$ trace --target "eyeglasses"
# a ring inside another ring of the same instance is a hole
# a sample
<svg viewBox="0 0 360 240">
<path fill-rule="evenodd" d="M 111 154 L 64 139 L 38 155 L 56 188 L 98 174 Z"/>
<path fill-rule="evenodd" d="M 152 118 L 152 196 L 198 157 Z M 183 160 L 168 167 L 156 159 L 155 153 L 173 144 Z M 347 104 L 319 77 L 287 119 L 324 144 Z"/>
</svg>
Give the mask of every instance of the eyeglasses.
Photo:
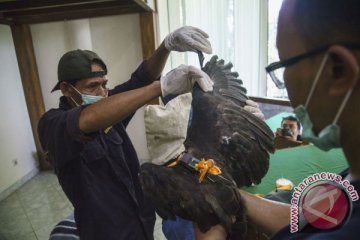
<svg viewBox="0 0 360 240">
<path fill-rule="evenodd" d="M 109 90 L 109 88 L 106 88 L 108 87 L 101 85 L 97 85 L 99 86 L 93 86 L 87 87 L 87 88 L 82 90 L 83 93 L 89 95 L 97 95 L 103 91 L 107 94 Z"/>
<path fill-rule="evenodd" d="M 107 96 L 110 89 L 103 85 L 91 86 L 84 89 L 83 88 L 81 92 L 72 84 L 70 84 L 71 87 L 76 90 L 79 94 L 92 95 L 96 96 L 97 95 L 103 91 L 104 91 Z"/>
<path fill-rule="evenodd" d="M 356 49 L 360 50 L 360 44 L 356 43 L 332 43 L 312 50 L 308 52 L 299 55 L 288 59 L 283 61 L 280 61 L 272 63 L 265 68 L 266 72 L 268 73 L 272 80 L 275 84 L 277 88 L 282 89 L 286 88 L 285 87 L 283 76 L 285 68 L 295 64 L 302 60 L 307 58 L 321 53 L 325 51 L 334 45 L 340 45 L 350 49 Z"/>
</svg>

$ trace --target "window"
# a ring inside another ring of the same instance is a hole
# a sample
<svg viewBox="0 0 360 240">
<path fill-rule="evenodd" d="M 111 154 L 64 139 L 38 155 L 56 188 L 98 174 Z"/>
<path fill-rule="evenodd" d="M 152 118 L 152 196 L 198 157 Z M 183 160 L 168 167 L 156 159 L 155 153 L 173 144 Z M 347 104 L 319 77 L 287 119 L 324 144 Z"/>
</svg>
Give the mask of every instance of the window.
<svg viewBox="0 0 360 240">
<path fill-rule="evenodd" d="M 195 0 L 158 0 L 158 4 L 160 28 L 160 37 L 162 39 L 170 32 L 181 26 L 189 25 L 197 27 L 203 30 L 209 34 L 213 49 L 213 53 L 228 62 L 232 62 L 234 66 L 233 71 L 239 72 L 239 78 L 242 79 L 249 95 L 255 96 L 284 97 L 284 93 L 278 92 L 275 86 L 272 82 L 267 80 L 265 67 L 271 59 L 276 59 L 277 55 L 277 51 L 273 42 L 275 42 L 277 15 L 278 9 L 275 7 L 280 6 L 281 0 Z M 165 70 L 167 71 L 182 64 L 187 64 L 199 66 L 197 54 L 193 53 L 181 53 L 173 52 L 170 57 L 171 61 L 167 65 Z M 205 55 L 205 62 L 209 60 L 212 55 Z"/>
<path fill-rule="evenodd" d="M 278 13 L 280 9 L 283 0 L 269 0 L 268 3 L 268 38 L 268 63 L 279 61 L 278 52 L 276 46 L 276 38 Z M 268 97 L 281 98 L 288 98 L 286 89 L 278 89 L 275 85 L 271 79 L 269 75 L 267 75 L 267 92 L 266 96 Z"/>
</svg>

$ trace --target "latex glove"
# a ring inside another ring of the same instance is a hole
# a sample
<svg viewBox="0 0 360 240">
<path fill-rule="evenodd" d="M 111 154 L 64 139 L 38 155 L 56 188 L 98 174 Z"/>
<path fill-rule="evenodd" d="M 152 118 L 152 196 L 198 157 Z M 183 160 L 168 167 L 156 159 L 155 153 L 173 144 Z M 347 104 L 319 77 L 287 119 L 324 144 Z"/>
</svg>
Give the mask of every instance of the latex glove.
<svg viewBox="0 0 360 240">
<path fill-rule="evenodd" d="M 206 33 L 200 29 L 194 27 L 188 26 L 184 26 L 172 32 L 164 38 L 164 42 L 165 46 L 169 51 L 173 50 L 181 52 L 190 51 L 200 51 L 208 54 L 212 54 L 212 48 L 210 43 L 207 38 L 210 36 Z"/>
<path fill-rule="evenodd" d="M 201 70 L 193 66 L 189 65 L 180 65 L 180 66 L 167 73 L 166 75 L 161 77 L 160 79 L 162 95 L 166 96 L 170 94 L 176 95 L 191 92 L 194 85 L 196 81 L 204 92 L 213 91 L 213 82 L 207 74 Z"/>
<path fill-rule="evenodd" d="M 264 121 L 265 120 L 265 116 L 264 115 L 260 109 L 258 104 L 255 102 L 249 99 L 247 100 L 246 101 L 246 105 L 244 106 L 244 110 L 245 110 L 253 114 L 260 119 Z"/>
</svg>

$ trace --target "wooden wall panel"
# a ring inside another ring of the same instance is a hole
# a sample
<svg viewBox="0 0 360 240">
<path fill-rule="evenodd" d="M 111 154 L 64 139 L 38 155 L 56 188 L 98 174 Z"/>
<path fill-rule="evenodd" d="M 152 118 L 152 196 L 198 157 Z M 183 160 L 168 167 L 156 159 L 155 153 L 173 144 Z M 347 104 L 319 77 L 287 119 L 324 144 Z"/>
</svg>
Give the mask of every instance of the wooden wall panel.
<svg viewBox="0 0 360 240">
<path fill-rule="evenodd" d="M 146 12 L 144 13 L 140 13 L 140 20 L 141 38 L 143 57 L 143 59 L 148 59 L 154 52 L 159 45 L 159 35 L 158 28 L 159 30 L 158 23 L 158 16 L 156 12 Z M 158 98 L 156 98 L 152 100 L 147 104 L 159 104 L 159 102 Z"/>
<path fill-rule="evenodd" d="M 0 23 L 7 24 L 17 23 L 18 24 L 24 24 L 41 23 L 53 21 L 61 21 L 66 20 L 88 18 L 106 16 L 141 12 L 152 11 L 152 7 L 147 4 L 147 1 L 141 0 L 74 0 L 70 1 L 66 0 L 48 0 L 24 1 L 4 0 L 0 2 Z"/>
<path fill-rule="evenodd" d="M 16 52 L 17 59 L 24 92 L 30 120 L 33 134 L 34 138 L 41 170 L 50 169 L 50 165 L 47 161 L 38 138 L 37 129 L 37 125 L 39 120 L 45 109 L 37 68 L 34 52 L 31 34 L 30 30 L 29 25 L 17 25 L 13 24 L 15 25 L 11 25 L 12 34 Z"/>
<path fill-rule="evenodd" d="M 154 52 L 156 49 L 158 45 L 158 22 L 157 13 L 155 12 L 147 12 L 143 13 L 140 13 L 140 21 L 141 37 L 143 56 L 144 60 L 145 59 L 149 58 Z"/>
</svg>

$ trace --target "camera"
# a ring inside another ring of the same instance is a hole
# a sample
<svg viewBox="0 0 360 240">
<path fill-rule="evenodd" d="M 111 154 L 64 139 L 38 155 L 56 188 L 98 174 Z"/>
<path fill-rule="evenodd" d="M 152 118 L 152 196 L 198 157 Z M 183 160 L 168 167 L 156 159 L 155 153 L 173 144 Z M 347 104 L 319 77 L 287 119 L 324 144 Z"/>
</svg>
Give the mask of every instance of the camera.
<svg viewBox="0 0 360 240">
<path fill-rule="evenodd" d="M 285 136 L 289 136 L 292 137 L 293 135 L 293 134 L 290 128 L 283 128 L 281 131 L 282 136 L 287 137 Z"/>
</svg>

